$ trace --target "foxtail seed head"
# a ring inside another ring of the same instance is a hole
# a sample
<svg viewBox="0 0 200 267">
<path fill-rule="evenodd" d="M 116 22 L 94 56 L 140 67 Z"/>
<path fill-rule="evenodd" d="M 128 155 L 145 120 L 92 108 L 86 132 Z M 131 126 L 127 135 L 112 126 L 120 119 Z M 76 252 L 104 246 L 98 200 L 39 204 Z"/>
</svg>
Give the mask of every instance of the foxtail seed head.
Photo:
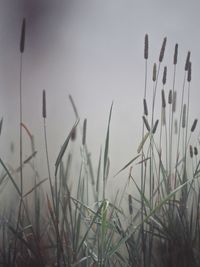
<svg viewBox="0 0 200 267">
<path fill-rule="evenodd" d="M 159 58 L 159 62 L 162 62 L 164 57 L 165 48 L 166 46 L 167 39 L 166 36 L 163 40 L 162 46 L 160 52 Z"/>
<path fill-rule="evenodd" d="M 164 89 L 163 88 L 161 92 L 162 94 L 162 107 L 165 108 L 166 106 L 165 93 Z"/>
<path fill-rule="evenodd" d="M 144 115 L 147 116 L 148 116 L 148 109 L 146 100 L 144 97 L 143 101 L 144 111 Z"/>
<path fill-rule="evenodd" d="M 176 65 L 177 64 L 178 52 L 178 44 L 176 44 L 175 47 L 174 53 L 174 57 L 173 64 Z"/>
<path fill-rule="evenodd" d="M 166 125 L 166 109 L 164 108 L 163 107 L 161 112 L 163 113 L 161 113 L 162 117 L 162 121 L 161 122 L 163 126 Z"/>
<path fill-rule="evenodd" d="M 190 157 L 193 158 L 193 148 L 191 144 L 190 146 L 190 150 L 189 148 L 190 153 Z"/>
<path fill-rule="evenodd" d="M 155 134 L 159 121 L 160 120 L 156 120 L 156 121 L 153 128 L 152 133 Z"/>
<path fill-rule="evenodd" d="M 147 130 L 150 132 L 150 127 L 148 122 L 145 116 L 141 117 L 143 118 L 143 121 Z"/>
<path fill-rule="evenodd" d="M 148 59 L 148 51 L 149 47 L 148 34 L 145 34 L 144 50 L 144 59 Z"/>
<path fill-rule="evenodd" d="M 188 63 L 188 67 L 187 80 L 189 82 L 191 82 L 191 77 L 192 67 L 192 63 L 190 62 Z"/>
<path fill-rule="evenodd" d="M 175 114 L 176 111 L 176 107 L 177 97 L 177 92 L 175 91 L 173 91 L 173 97 L 172 101 L 173 99 L 172 106 L 172 110 Z"/>
<path fill-rule="evenodd" d="M 172 104 L 172 90 L 169 91 L 168 99 L 168 103 L 171 104 Z"/>
<path fill-rule="evenodd" d="M 163 73 L 163 77 L 162 82 L 164 86 L 166 84 L 167 72 L 167 68 L 165 65 Z"/>
<path fill-rule="evenodd" d="M 198 154 L 198 150 L 196 146 L 194 148 L 194 155 L 197 156 Z"/>
<path fill-rule="evenodd" d="M 22 22 L 21 32 L 20 45 L 20 52 L 23 53 L 24 51 L 25 45 L 25 41 L 26 27 L 26 22 L 25 17 Z"/>
<path fill-rule="evenodd" d="M 153 77 L 152 78 L 154 82 L 156 81 L 157 71 L 156 63 L 154 63 L 153 68 Z"/>
<path fill-rule="evenodd" d="M 87 123 L 87 119 L 84 119 L 83 128 L 83 134 L 82 141 L 82 145 L 85 145 L 86 141 L 86 133 Z"/>
<path fill-rule="evenodd" d="M 43 92 L 42 105 L 42 112 L 43 118 L 46 118 L 46 93 L 44 89 Z"/>
<path fill-rule="evenodd" d="M 195 129 L 198 121 L 198 119 L 195 119 L 193 123 L 191 128 L 191 132 L 194 132 Z"/>
<path fill-rule="evenodd" d="M 186 104 L 184 104 L 183 109 L 182 122 L 182 128 L 185 128 L 186 126 Z"/>
<path fill-rule="evenodd" d="M 129 193 L 128 198 L 129 212 L 131 216 L 133 213 L 133 208 L 132 197 Z"/>
<path fill-rule="evenodd" d="M 185 71 L 188 71 L 190 59 L 191 53 L 192 52 L 188 51 L 186 60 L 185 65 Z"/>
</svg>

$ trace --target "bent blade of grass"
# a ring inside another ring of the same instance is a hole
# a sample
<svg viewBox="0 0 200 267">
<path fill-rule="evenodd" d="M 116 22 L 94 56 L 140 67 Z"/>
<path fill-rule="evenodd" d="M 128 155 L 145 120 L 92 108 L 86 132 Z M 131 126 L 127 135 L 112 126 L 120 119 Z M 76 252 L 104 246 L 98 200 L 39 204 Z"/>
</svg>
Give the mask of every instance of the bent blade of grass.
<svg viewBox="0 0 200 267">
<path fill-rule="evenodd" d="M 149 136 L 150 133 L 148 131 L 143 138 L 143 139 L 139 145 L 137 151 L 138 155 L 140 153 L 146 141 Z"/>
<path fill-rule="evenodd" d="M 49 179 L 47 178 L 44 179 L 38 183 L 31 189 L 25 194 L 23 195 L 23 199 L 24 198 L 33 192 L 46 181 Z"/>
<path fill-rule="evenodd" d="M 11 181 L 20 197 L 21 197 L 21 193 L 19 188 L 14 179 L 5 165 L 1 158 L 0 159 L 0 163 L 6 172 Z"/>
<path fill-rule="evenodd" d="M 85 233 L 81 241 L 77 250 L 78 254 L 79 253 L 83 245 L 85 240 L 86 240 L 88 234 L 94 223 L 96 219 L 100 214 L 105 201 L 103 201 L 97 211 L 96 211 L 94 216 L 88 227 L 88 228 Z"/>
<path fill-rule="evenodd" d="M 71 130 L 63 145 L 62 146 L 62 147 L 56 160 L 55 167 L 55 176 L 57 176 L 57 174 L 58 168 L 60 164 L 62 159 L 67 147 L 69 142 L 71 138 L 71 136 L 74 130 L 77 126 L 79 122 L 79 120 L 77 120 Z"/>
<path fill-rule="evenodd" d="M 110 127 L 111 118 L 112 114 L 113 102 L 112 102 L 110 110 L 108 123 L 107 130 L 106 139 L 104 153 L 104 158 L 103 171 L 104 187 L 104 191 L 105 189 L 105 185 L 106 173 L 108 158 L 109 147 L 109 143 Z M 105 196 L 105 191 L 104 193 L 104 198 Z"/>
<path fill-rule="evenodd" d="M 113 176 L 115 177 L 124 170 L 130 165 L 139 157 L 140 157 L 140 154 L 138 155 L 131 160 L 122 168 Z"/>
</svg>

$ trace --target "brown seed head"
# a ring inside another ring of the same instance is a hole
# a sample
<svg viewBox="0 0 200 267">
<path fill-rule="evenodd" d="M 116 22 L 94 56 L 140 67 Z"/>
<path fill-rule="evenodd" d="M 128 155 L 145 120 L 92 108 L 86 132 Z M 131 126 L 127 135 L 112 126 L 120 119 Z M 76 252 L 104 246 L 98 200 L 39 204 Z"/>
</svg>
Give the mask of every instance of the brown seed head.
<svg viewBox="0 0 200 267">
<path fill-rule="evenodd" d="M 129 212 L 131 216 L 133 213 L 133 208 L 132 197 L 129 193 L 128 198 Z"/>
<path fill-rule="evenodd" d="M 148 116 L 148 109 L 146 99 L 144 97 L 143 101 L 144 111 L 144 115 Z"/>
<path fill-rule="evenodd" d="M 153 128 L 152 133 L 155 134 L 159 121 L 160 120 L 156 120 L 156 121 Z"/>
<path fill-rule="evenodd" d="M 46 93 L 44 89 L 43 92 L 42 105 L 42 112 L 43 118 L 46 118 Z"/>
<path fill-rule="evenodd" d="M 165 93 L 165 92 L 162 88 L 161 94 L 162 92 L 162 107 L 165 108 L 166 106 Z"/>
<path fill-rule="evenodd" d="M 72 132 L 71 135 L 71 140 L 74 141 L 75 141 L 76 137 L 76 131 L 77 133 L 76 128 L 77 127 L 75 127 Z"/>
<path fill-rule="evenodd" d="M 174 57 L 173 64 L 176 65 L 177 64 L 178 52 L 178 44 L 176 44 L 175 47 L 174 53 Z"/>
<path fill-rule="evenodd" d="M 191 77 L 192 67 L 192 63 L 190 62 L 188 63 L 188 67 L 187 80 L 189 82 L 191 82 Z"/>
<path fill-rule="evenodd" d="M 3 116 L 0 121 L 0 136 L 2 132 L 3 120 Z"/>
<path fill-rule="evenodd" d="M 185 65 L 185 71 L 188 71 L 190 59 L 191 53 L 192 52 L 188 51 L 186 60 Z"/>
<path fill-rule="evenodd" d="M 150 131 L 150 127 L 148 122 L 145 116 L 141 117 L 143 118 L 143 121 L 145 125 L 147 130 Z"/>
<path fill-rule="evenodd" d="M 193 158 L 193 148 L 191 144 L 190 147 L 190 157 Z"/>
<path fill-rule="evenodd" d="M 177 93 L 175 90 L 173 93 L 173 99 L 172 106 L 172 110 L 175 114 L 176 110 L 176 106 L 177 98 Z"/>
<path fill-rule="evenodd" d="M 198 121 L 198 119 L 195 119 L 193 123 L 191 128 L 191 132 L 194 132 L 195 129 Z"/>
<path fill-rule="evenodd" d="M 198 155 L 198 151 L 197 147 L 194 147 L 194 155 L 197 156 Z"/>
<path fill-rule="evenodd" d="M 178 132 L 178 124 L 177 119 L 175 119 L 174 124 L 174 133 L 177 134 Z"/>
<path fill-rule="evenodd" d="M 162 108 L 162 112 L 161 110 L 162 114 L 161 112 L 162 118 L 162 124 L 163 126 L 166 125 L 166 112 L 165 108 Z"/>
<path fill-rule="evenodd" d="M 26 22 L 25 17 L 22 22 L 21 32 L 20 45 L 20 52 L 23 53 L 24 51 L 25 45 L 25 41 L 26 27 Z"/>
<path fill-rule="evenodd" d="M 162 62 L 163 60 L 165 49 L 167 40 L 166 36 L 163 40 L 162 46 L 160 52 L 159 58 L 159 62 Z"/>
<path fill-rule="evenodd" d="M 87 119 L 84 119 L 83 128 L 83 134 L 82 141 L 82 145 L 85 145 L 86 141 L 86 133 L 87 123 Z"/>
<path fill-rule="evenodd" d="M 165 65 L 163 73 L 163 77 L 162 82 L 164 86 L 166 84 L 167 72 L 167 68 Z"/>
<path fill-rule="evenodd" d="M 153 68 L 153 77 L 152 78 L 154 82 L 156 81 L 157 71 L 156 63 L 154 63 Z"/>
<path fill-rule="evenodd" d="M 186 104 L 184 104 L 183 109 L 182 122 L 182 128 L 185 128 L 186 126 Z"/>
<path fill-rule="evenodd" d="M 145 38 L 144 49 L 144 59 L 148 59 L 148 51 L 149 47 L 148 34 L 145 34 Z"/>
<path fill-rule="evenodd" d="M 172 90 L 170 90 L 168 96 L 168 103 L 171 104 L 172 104 Z"/>
</svg>

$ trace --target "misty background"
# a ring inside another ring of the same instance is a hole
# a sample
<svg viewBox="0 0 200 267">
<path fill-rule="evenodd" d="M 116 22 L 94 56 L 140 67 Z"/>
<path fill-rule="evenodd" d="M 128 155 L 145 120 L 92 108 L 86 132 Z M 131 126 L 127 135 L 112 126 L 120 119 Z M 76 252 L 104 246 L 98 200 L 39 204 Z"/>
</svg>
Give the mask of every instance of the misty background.
<svg viewBox="0 0 200 267">
<path fill-rule="evenodd" d="M 174 45 L 179 43 L 179 54 L 177 72 L 177 91 L 182 89 L 184 66 L 187 51 L 191 50 L 192 70 L 191 99 L 191 107 L 190 111 L 191 123 L 195 117 L 200 118 L 199 100 L 200 96 L 200 36 L 199 1 L 159 0 L 141 1 L 131 0 L 28 0 L 22 1 L 0 0 L 0 114 L 4 119 L 0 145 L 1 157 L 7 164 L 18 167 L 19 163 L 19 68 L 20 64 L 19 43 L 22 19 L 26 16 L 27 26 L 25 50 L 23 57 L 23 120 L 35 138 L 36 149 L 38 152 L 36 161 L 42 177 L 47 175 L 43 136 L 42 103 L 42 90 L 46 89 L 47 101 L 47 126 L 50 158 L 52 163 L 52 168 L 60 148 L 75 121 L 75 117 L 67 95 L 71 94 L 77 106 L 81 118 L 80 125 L 87 117 L 87 142 L 96 172 L 100 148 L 104 145 L 109 111 L 112 101 L 114 101 L 113 114 L 111 122 L 110 149 L 111 169 L 110 173 L 111 181 L 114 174 L 126 163 L 136 155 L 136 151 L 141 139 L 144 81 L 144 63 L 143 54 L 145 33 L 149 33 L 149 51 L 148 102 L 151 103 L 152 89 L 151 76 L 153 63 L 158 61 L 159 52 L 164 37 L 168 37 L 164 62 L 161 69 L 162 74 L 164 64 L 168 66 L 167 88 L 171 90 L 172 84 Z M 30 153 L 28 136 L 24 133 L 24 158 Z M 14 154 L 9 150 L 14 143 Z M 160 94 L 156 99 L 160 102 Z"/>
</svg>

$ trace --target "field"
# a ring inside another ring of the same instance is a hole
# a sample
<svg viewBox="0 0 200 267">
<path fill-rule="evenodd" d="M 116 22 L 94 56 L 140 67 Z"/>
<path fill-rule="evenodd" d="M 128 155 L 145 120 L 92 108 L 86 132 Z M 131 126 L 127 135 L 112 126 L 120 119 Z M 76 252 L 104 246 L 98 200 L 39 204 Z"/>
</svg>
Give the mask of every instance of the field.
<svg viewBox="0 0 200 267">
<path fill-rule="evenodd" d="M 24 18 L 22 25 L 19 51 L 20 55 L 19 67 L 20 71 L 19 95 L 20 99 L 19 114 L 19 130 L 20 134 L 19 145 L 19 167 L 16 169 L 7 164 L 0 158 L 1 171 L 0 182 L 0 191 L 3 196 L 12 188 L 13 196 L 12 201 L 7 197 L 1 211 L 0 224 L 0 266 L 22 266 L 110 267 L 114 266 L 145 267 L 167 266 L 174 267 L 190 267 L 200 266 L 200 228 L 199 211 L 200 193 L 199 180 L 200 172 L 198 122 L 197 118 L 190 118 L 190 97 L 192 74 L 191 55 L 188 51 L 183 69 L 183 81 L 181 90 L 177 90 L 176 81 L 176 70 L 178 62 L 178 43 L 174 47 L 172 64 L 173 82 L 172 86 L 168 86 L 168 69 L 163 63 L 168 38 L 164 38 L 157 60 L 152 70 L 149 66 L 149 39 L 146 33 L 144 40 L 144 96 L 141 102 L 143 109 L 141 116 L 141 141 L 135 152 L 135 156 L 121 168 L 116 171 L 116 177 L 127 169 L 129 173 L 124 189 L 116 193 L 112 202 L 107 194 L 107 183 L 110 173 L 109 143 L 112 137 L 110 133 L 112 118 L 113 102 L 110 107 L 104 145 L 99 156 L 98 168 L 95 172 L 87 143 L 87 119 L 82 120 L 72 96 L 68 97 L 76 118 L 75 122 L 61 148 L 54 166 L 54 170 L 52 174 L 49 157 L 47 124 L 48 120 L 46 103 L 47 101 L 46 90 L 41 91 L 43 128 L 44 132 L 44 144 L 46 156 L 41 164 L 45 164 L 47 172 L 45 179 L 41 179 L 35 166 L 35 160 L 37 153 L 34 142 L 34 137 L 23 121 L 23 90 L 22 86 L 23 74 L 23 59 L 25 55 L 26 27 L 26 21 Z M 81 136 L 80 153 L 78 175 L 74 177 L 74 158 L 69 146 L 77 141 L 77 136 Z M 24 159 L 23 148 L 23 136 L 22 131 L 26 133 L 30 141 L 31 152 L 28 157 Z M 32 177 L 32 183 L 28 186 L 24 186 L 28 175 Z M 28 164 L 33 172 L 28 174 L 23 170 Z M 139 177 L 135 179 L 133 172 L 134 167 L 139 171 Z M 146 91 L 152 89 L 152 97 L 150 100 Z M 3 117 L 0 122 L 0 133 L 3 129 Z M 147 80 L 148 74 L 152 75 L 151 84 Z M 129 187 L 134 188 L 131 193 Z"/>
</svg>

